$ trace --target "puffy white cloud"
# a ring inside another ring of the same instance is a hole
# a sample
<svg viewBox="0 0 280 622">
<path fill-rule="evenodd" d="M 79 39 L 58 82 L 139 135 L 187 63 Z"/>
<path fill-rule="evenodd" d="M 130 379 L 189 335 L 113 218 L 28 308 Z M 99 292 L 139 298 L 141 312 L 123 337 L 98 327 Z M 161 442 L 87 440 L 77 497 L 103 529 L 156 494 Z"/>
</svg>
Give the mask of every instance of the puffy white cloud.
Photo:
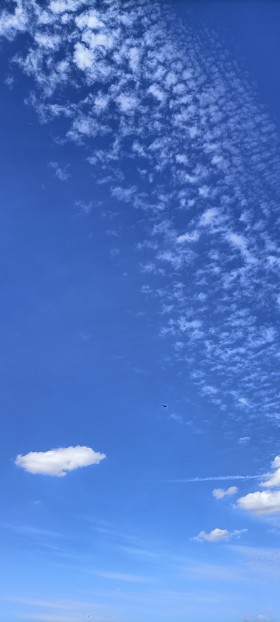
<svg viewBox="0 0 280 622">
<path fill-rule="evenodd" d="M 273 469 L 275 469 L 274 473 L 270 474 L 267 480 L 263 481 L 261 485 L 264 487 L 269 487 L 267 488 L 274 487 L 280 487 L 280 455 L 276 456 L 271 465 Z"/>
<path fill-rule="evenodd" d="M 280 513 L 280 490 L 273 491 L 271 490 L 267 490 L 261 491 L 252 492 L 238 499 L 237 504 L 238 507 L 258 515 L 273 514 Z M 261 486 L 265 488 L 273 488 L 277 487 L 280 488 L 280 457 L 278 454 L 272 462 L 272 468 L 275 470 L 271 473 L 267 474 L 267 479 L 261 482 Z"/>
<path fill-rule="evenodd" d="M 96 10 L 90 10 L 88 11 L 80 14 L 76 17 L 75 22 L 80 30 L 85 28 L 90 29 L 99 29 L 104 27 L 104 24 L 100 18 Z"/>
<path fill-rule="evenodd" d="M 79 42 L 75 45 L 74 55 L 73 59 L 78 68 L 82 70 L 90 69 L 92 67 L 93 61 L 93 55 L 91 50 L 84 45 Z"/>
<path fill-rule="evenodd" d="M 239 537 L 241 533 L 245 532 L 247 530 L 235 530 L 231 532 L 225 529 L 216 528 L 211 531 L 207 533 L 203 530 L 199 532 L 199 534 L 195 537 L 193 539 L 200 542 L 206 541 L 207 542 L 216 542 L 227 541 L 235 537 Z"/>
<path fill-rule="evenodd" d="M 258 491 L 256 492 L 250 493 L 242 497 L 237 500 L 237 506 L 241 509 L 246 510 L 258 515 L 280 513 L 280 491 Z"/>
<path fill-rule="evenodd" d="M 236 486 L 232 486 L 228 488 L 227 489 L 217 488 L 212 491 L 213 496 L 217 499 L 221 499 L 227 496 L 231 496 L 237 493 L 238 489 Z"/>
<path fill-rule="evenodd" d="M 40 474 L 61 477 L 65 476 L 69 472 L 79 468 L 89 466 L 94 464 L 98 464 L 107 456 L 102 453 L 94 451 L 92 448 L 84 446 L 71 446 L 66 448 L 58 448 L 43 452 L 30 452 L 24 455 L 18 455 L 15 462 L 18 466 L 31 473 L 36 474 Z"/>
</svg>

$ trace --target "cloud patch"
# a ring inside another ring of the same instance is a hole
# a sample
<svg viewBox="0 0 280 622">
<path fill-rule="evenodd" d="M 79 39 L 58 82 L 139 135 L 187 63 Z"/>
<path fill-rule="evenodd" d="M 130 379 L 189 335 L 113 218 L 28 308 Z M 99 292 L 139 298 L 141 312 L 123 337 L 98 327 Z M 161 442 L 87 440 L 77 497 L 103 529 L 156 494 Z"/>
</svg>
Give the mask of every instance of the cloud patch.
<svg viewBox="0 0 280 622">
<path fill-rule="evenodd" d="M 212 491 L 213 496 L 217 499 L 221 499 L 228 496 L 232 496 L 236 494 L 238 490 L 239 489 L 235 486 L 232 486 L 226 489 L 218 488 L 217 488 Z"/>
<path fill-rule="evenodd" d="M 43 452 L 30 452 L 24 455 L 18 455 L 15 461 L 16 465 L 22 468 L 29 473 L 53 476 L 58 477 L 63 477 L 69 472 L 79 468 L 98 464 L 107 457 L 105 454 L 93 450 L 92 448 L 84 446 L 71 446 L 66 448 L 58 448 Z"/>
<path fill-rule="evenodd" d="M 217 542 L 228 541 L 235 537 L 238 537 L 247 530 L 235 530 L 231 532 L 225 529 L 215 528 L 213 530 L 207 533 L 203 529 L 200 533 L 192 539 L 199 542 L 207 542 L 212 543 Z"/>
</svg>

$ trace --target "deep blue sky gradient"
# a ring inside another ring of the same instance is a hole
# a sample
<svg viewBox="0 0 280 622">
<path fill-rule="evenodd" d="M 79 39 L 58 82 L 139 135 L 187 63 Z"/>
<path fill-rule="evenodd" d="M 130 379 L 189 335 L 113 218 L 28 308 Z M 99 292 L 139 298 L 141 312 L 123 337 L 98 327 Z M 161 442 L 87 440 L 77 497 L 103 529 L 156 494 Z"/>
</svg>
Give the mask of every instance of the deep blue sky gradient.
<svg viewBox="0 0 280 622">
<path fill-rule="evenodd" d="M 172 337 L 160 338 L 161 313 L 157 299 L 142 294 L 146 276 L 139 269 L 139 257 L 136 248 L 146 231 L 145 214 L 109 199 L 103 186 L 97 184 L 86 157 L 87 147 L 55 140 L 63 131 L 63 123 L 40 124 L 34 110 L 24 103 L 33 82 L 12 67 L 11 54 L 24 43 L 20 38 L 14 43 L 4 41 L 1 54 L 1 189 L 0 234 L 1 256 L 1 443 L 0 461 L 1 473 L 1 621 L 38 620 L 84 620 L 90 613 L 95 621 L 110 619 L 122 622 L 190 621 L 203 622 L 279 620 L 279 526 L 277 517 L 270 521 L 236 510 L 232 498 L 218 503 L 212 496 L 213 487 L 235 485 L 235 480 L 227 482 L 171 483 L 185 478 L 265 473 L 280 449 L 279 428 L 265 421 L 246 420 L 229 401 L 222 411 L 196 388 L 183 364 L 172 356 Z M 194 28 L 213 30 L 232 61 L 256 84 L 256 98 L 280 128 L 280 79 L 278 70 L 280 50 L 278 31 L 280 7 L 278 2 L 190 2 L 175 1 L 170 11 Z M 32 475 L 14 466 L 15 455 L 72 445 L 87 445 L 108 455 L 102 465 L 79 470 L 61 478 Z M 245 530 L 242 539 L 224 543 L 200 543 L 192 540 L 200 530 L 211 531 L 214 527 Z M 69 178 L 64 182 L 55 177 L 50 161 L 69 168 Z M 257 489 L 254 481 L 237 482 L 242 495 Z M 90 215 L 84 214 L 79 203 L 94 202 Z M 4 79 L 15 71 L 14 88 L 8 88 Z M 238 443 L 238 438 L 250 435 L 251 443 Z M 256 573 L 247 581 L 254 564 Z M 275 327 L 280 323 L 275 313 Z"/>
</svg>

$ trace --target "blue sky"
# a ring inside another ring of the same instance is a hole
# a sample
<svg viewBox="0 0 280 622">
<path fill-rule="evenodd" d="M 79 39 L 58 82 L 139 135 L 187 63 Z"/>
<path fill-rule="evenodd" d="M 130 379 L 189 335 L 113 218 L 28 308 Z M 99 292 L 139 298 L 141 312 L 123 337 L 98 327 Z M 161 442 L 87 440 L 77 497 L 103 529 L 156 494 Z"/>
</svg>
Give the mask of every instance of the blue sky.
<svg viewBox="0 0 280 622">
<path fill-rule="evenodd" d="M 137 0 L 7 0 L 0 11 L 1 67 L 1 293 L 1 484 L 0 620 L 48 622 L 116 621 L 277 622 L 280 618 L 278 591 L 280 567 L 279 320 L 280 305 L 279 198 L 280 153 L 278 43 L 279 3 L 270 1 L 226 2 Z"/>
</svg>

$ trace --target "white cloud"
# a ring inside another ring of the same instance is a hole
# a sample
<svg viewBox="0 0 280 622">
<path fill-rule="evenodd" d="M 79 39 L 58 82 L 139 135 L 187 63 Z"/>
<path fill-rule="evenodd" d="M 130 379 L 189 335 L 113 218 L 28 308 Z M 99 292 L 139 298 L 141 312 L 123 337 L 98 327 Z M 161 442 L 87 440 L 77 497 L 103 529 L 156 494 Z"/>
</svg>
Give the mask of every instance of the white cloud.
<svg viewBox="0 0 280 622">
<path fill-rule="evenodd" d="M 90 29 L 99 29 L 103 27 L 104 27 L 104 23 L 101 21 L 97 11 L 93 10 L 88 11 L 81 14 L 76 17 L 75 22 L 77 25 L 79 29 L 89 28 Z"/>
<path fill-rule="evenodd" d="M 238 403 L 242 406 L 249 406 L 249 402 L 247 398 L 243 397 L 239 397 L 241 398 L 238 398 Z"/>
<path fill-rule="evenodd" d="M 50 10 L 54 13 L 59 14 L 63 13 L 67 11 L 72 12 L 74 12 L 80 7 L 84 4 L 86 4 L 86 0 L 51 0 L 50 5 Z"/>
<path fill-rule="evenodd" d="M 248 249 L 248 244 L 247 240 L 244 236 L 231 231 L 227 233 L 226 238 L 234 248 L 238 249 L 245 260 L 249 263 L 254 263 L 255 261 L 254 257 L 251 254 Z"/>
<path fill-rule="evenodd" d="M 67 181 L 70 176 L 70 174 L 68 170 L 68 165 L 64 167 L 59 166 L 57 162 L 52 161 L 52 162 L 49 163 L 50 169 L 51 167 L 54 171 L 54 175 L 61 181 Z"/>
<path fill-rule="evenodd" d="M 280 487 L 280 455 L 276 456 L 272 463 L 272 468 L 275 469 L 274 473 L 271 473 L 268 478 L 268 479 L 262 482 L 261 485 L 268 488 L 273 487 Z"/>
<path fill-rule="evenodd" d="M 130 113 L 135 110 L 135 109 L 137 105 L 138 101 L 136 97 L 132 95 L 124 93 L 122 93 L 117 97 L 117 102 L 122 112 L 126 113 Z"/>
<path fill-rule="evenodd" d="M 246 437 L 241 437 L 238 439 L 238 443 L 242 445 L 246 445 L 250 440 L 250 437 L 248 436 L 244 436 Z"/>
<path fill-rule="evenodd" d="M 253 513 L 259 515 L 271 514 L 280 513 L 280 491 L 259 491 L 252 493 L 250 493 L 242 497 L 237 500 L 237 506 L 241 509 L 243 509 Z"/>
<path fill-rule="evenodd" d="M 215 542 L 228 541 L 233 538 L 239 536 L 247 530 L 235 530 L 231 532 L 225 529 L 216 528 L 211 531 L 207 533 L 203 530 L 199 532 L 199 534 L 192 539 L 201 542 L 205 541 L 206 542 Z"/>
<path fill-rule="evenodd" d="M 199 237 L 200 237 L 198 232 L 195 230 L 196 231 L 191 231 L 193 232 L 183 234 L 177 237 L 177 243 L 182 244 L 180 243 L 189 242 L 193 242 L 198 241 Z"/>
<path fill-rule="evenodd" d="M 17 0 L 15 9 L 14 13 L 11 14 L 4 10 L 0 15 L 0 36 L 4 36 L 10 39 L 14 38 L 17 33 L 26 29 L 27 23 L 27 19 L 26 12 L 24 8 L 21 0 Z"/>
<path fill-rule="evenodd" d="M 92 448 L 84 446 L 69 446 L 71 447 L 54 449 L 43 452 L 30 452 L 24 455 L 18 455 L 15 462 L 18 466 L 31 473 L 36 474 L 40 474 L 61 477 L 65 476 L 69 472 L 79 468 L 89 466 L 95 464 L 99 464 L 102 460 L 106 458 L 105 454 L 93 450 Z"/>
<path fill-rule="evenodd" d="M 203 213 L 200 219 L 199 224 L 201 226 L 208 226 L 212 224 L 216 219 L 218 215 L 218 209 L 216 208 L 209 208 Z"/>
<path fill-rule="evenodd" d="M 156 84 L 152 84 L 148 89 L 148 93 L 152 95 L 156 99 L 160 102 L 162 102 L 166 99 L 166 95 L 162 89 Z"/>
<path fill-rule="evenodd" d="M 235 486 L 232 486 L 226 489 L 217 488 L 212 491 L 213 496 L 217 499 L 221 499 L 227 496 L 231 496 L 236 494 L 238 490 L 239 489 Z"/>
<path fill-rule="evenodd" d="M 280 513 L 280 490 L 273 491 L 271 490 L 266 490 L 264 491 L 258 491 L 249 493 L 237 500 L 237 506 L 241 509 L 243 509 L 258 515 L 273 514 Z M 261 482 L 261 486 L 265 488 L 280 488 L 280 457 L 279 455 L 275 457 L 272 463 L 273 472 L 267 474 L 267 479 Z"/>
<path fill-rule="evenodd" d="M 91 50 L 84 45 L 79 42 L 75 44 L 75 46 L 73 59 L 78 68 L 82 70 L 90 69 L 92 67 L 93 61 L 93 54 Z"/>
<path fill-rule="evenodd" d="M 235 232 L 231 232 L 227 234 L 227 238 L 230 243 L 234 246 L 238 248 L 241 252 L 246 253 L 247 251 L 247 243 L 245 238 L 241 235 L 235 233 Z"/>
</svg>

